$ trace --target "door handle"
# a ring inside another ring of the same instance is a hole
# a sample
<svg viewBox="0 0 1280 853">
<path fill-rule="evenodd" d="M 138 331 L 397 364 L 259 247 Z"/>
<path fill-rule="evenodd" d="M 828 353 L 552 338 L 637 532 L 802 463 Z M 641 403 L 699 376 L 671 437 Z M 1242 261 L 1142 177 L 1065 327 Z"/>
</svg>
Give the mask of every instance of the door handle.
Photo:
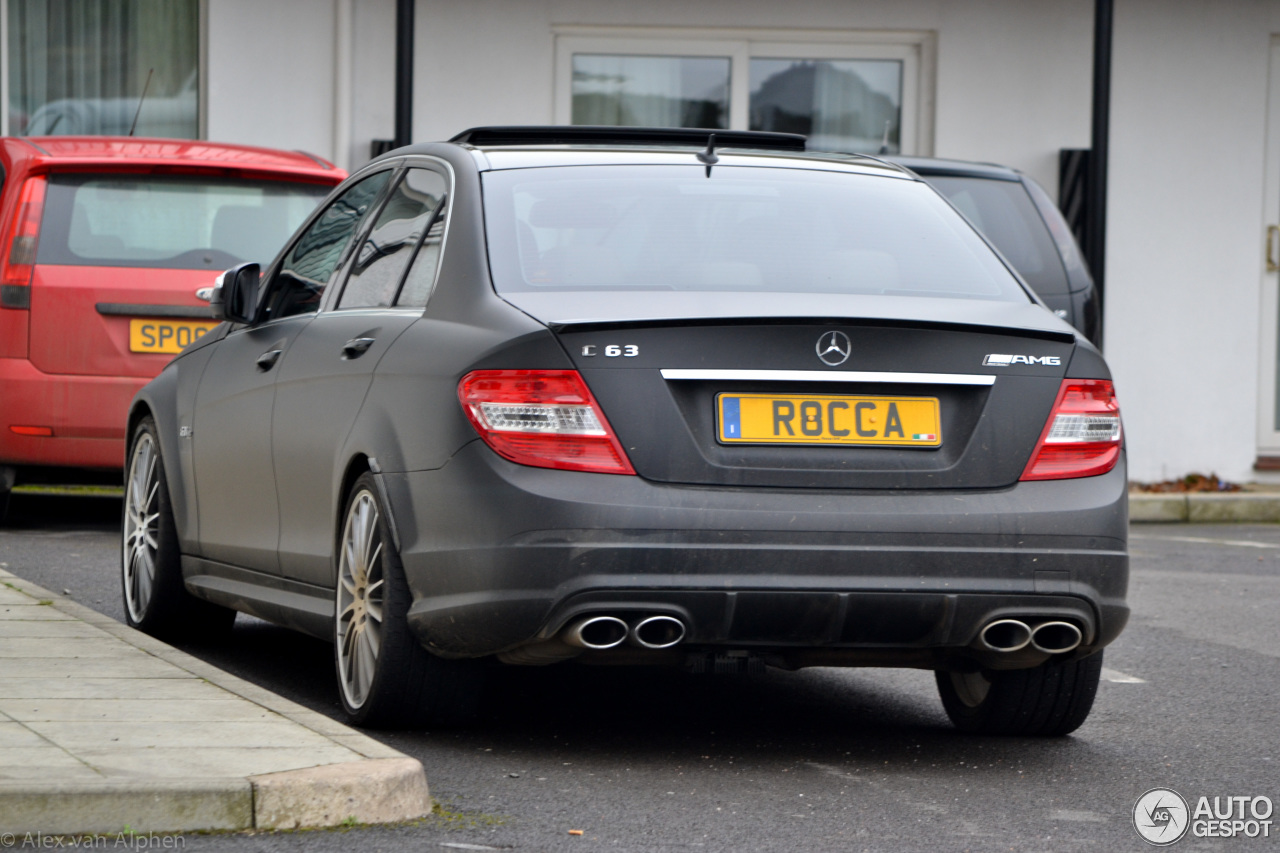
<svg viewBox="0 0 1280 853">
<path fill-rule="evenodd" d="M 354 359 L 365 353 L 374 344 L 376 339 L 371 337 L 358 337 L 350 340 L 345 343 L 342 349 L 343 357 L 350 359 Z"/>
<path fill-rule="evenodd" d="M 1280 271 L 1280 259 L 1277 258 L 1276 248 L 1277 238 L 1280 234 L 1280 226 L 1276 225 L 1271 225 L 1267 227 L 1266 242 L 1266 268 L 1268 272 L 1273 272 Z"/>
<path fill-rule="evenodd" d="M 266 352 L 259 356 L 256 362 L 258 369 L 262 371 L 266 371 L 272 368 L 279 358 L 282 353 L 283 349 L 274 349 Z"/>
</svg>

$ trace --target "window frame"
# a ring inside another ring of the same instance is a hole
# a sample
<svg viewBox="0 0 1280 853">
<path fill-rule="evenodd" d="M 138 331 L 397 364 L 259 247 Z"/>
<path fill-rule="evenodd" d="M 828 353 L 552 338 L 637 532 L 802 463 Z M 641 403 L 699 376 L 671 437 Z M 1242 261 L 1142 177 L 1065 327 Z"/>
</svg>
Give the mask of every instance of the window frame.
<svg viewBox="0 0 1280 853">
<path fill-rule="evenodd" d="M 423 311 L 435 288 L 443 258 L 450 220 L 453 191 L 452 170 L 441 167 L 442 161 L 419 159 L 400 160 L 395 169 L 396 173 L 385 188 L 376 212 L 372 214 L 338 269 L 333 284 L 335 295 L 323 310 L 343 313 L 362 310 L 388 311 L 392 310 Z M 349 284 L 355 258 L 359 252 L 358 244 L 362 244 L 372 235 L 378 217 L 394 192 L 413 169 L 429 171 L 441 177 L 444 183 L 443 204 L 433 209 L 431 223 L 443 219 L 444 225 L 440 239 L 440 247 L 425 301 L 420 305 L 400 305 L 398 302 L 430 231 L 430 226 L 415 246 L 400 277 L 390 306 L 356 306 L 344 307 L 340 304 Z"/>
<path fill-rule="evenodd" d="M 773 29 L 763 30 L 672 28 L 602 28 L 567 26 L 555 28 L 554 123 L 572 124 L 572 63 L 574 54 L 692 57 L 726 57 L 730 59 L 729 102 L 729 127 L 732 131 L 749 129 L 750 65 L 751 59 L 836 60 L 894 60 L 902 62 L 902 106 L 899 154 L 913 156 L 933 156 L 936 49 L 936 35 L 929 31 L 886 31 Z"/>
</svg>

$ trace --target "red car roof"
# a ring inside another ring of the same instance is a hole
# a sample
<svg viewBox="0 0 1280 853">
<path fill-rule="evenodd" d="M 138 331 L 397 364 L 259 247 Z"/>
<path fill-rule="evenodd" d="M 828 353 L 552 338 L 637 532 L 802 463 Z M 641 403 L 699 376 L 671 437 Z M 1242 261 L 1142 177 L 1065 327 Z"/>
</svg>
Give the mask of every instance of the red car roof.
<svg viewBox="0 0 1280 853">
<path fill-rule="evenodd" d="M 28 161 L 29 168 L 77 169 L 87 167 L 199 167 L 248 173 L 263 173 L 336 183 L 346 175 L 327 160 L 306 153 L 196 140 L 98 136 L 50 136 L 46 137 L 11 137 L 3 141 L 11 159 Z"/>
</svg>

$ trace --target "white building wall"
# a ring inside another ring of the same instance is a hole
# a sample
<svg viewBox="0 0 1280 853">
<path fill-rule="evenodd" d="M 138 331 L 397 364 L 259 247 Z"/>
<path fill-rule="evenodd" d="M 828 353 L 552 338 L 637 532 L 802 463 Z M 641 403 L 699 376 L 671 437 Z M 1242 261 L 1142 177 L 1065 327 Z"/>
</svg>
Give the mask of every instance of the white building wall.
<svg viewBox="0 0 1280 853">
<path fill-rule="evenodd" d="M 795 0 L 786 4 L 770 0 L 648 0 L 546 0 L 542 2 L 418 0 L 414 135 L 417 140 L 442 139 L 473 125 L 553 122 L 555 32 L 558 27 L 661 27 L 688 31 L 724 29 L 793 30 L 911 30 L 937 33 L 936 100 L 933 152 L 936 156 L 993 160 L 1024 169 L 1056 195 L 1057 151 L 1063 147 L 1088 147 L 1091 91 L 1092 0 L 1034 3 L 1023 0 L 861 0 Z M 371 40 L 357 51 L 359 61 L 392 65 L 391 30 L 380 47 Z M 366 129 L 358 127 L 354 150 L 368 152 Z M 356 97 L 377 97 L 389 105 L 391 94 L 365 91 Z"/>
<path fill-rule="evenodd" d="M 335 9 L 333 3 L 313 0 L 207 0 L 206 135 L 212 140 L 308 151 L 333 160 Z"/>
<path fill-rule="evenodd" d="M 695 4 L 677 0 L 519 0 L 417 0 L 413 138 L 418 141 L 446 138 L 467 127 L 484 124 L 549 123 L 553 121 L 555 33 L 560 27 L 661 27 L 695 36 L 699 30 L 754 29 L 762 33 L 792 30 L 905 30 L 933 32 L 937 37 L 934 143 L 915 153 L 998 161 L 1023 169 L 1056 193 L 1058 148 L 1088 146 L 1093 0 L 1030 4 L 1022 0 L 792 0 L 708 0 Z M 208 0 L 207 133 L 209 139 L 310 150 L 351 169 L 368 161 L 371 141 L 393 136 L 395 0 L 349 0 L 351 24 L 345 33 L 336 30 L 340 0 Z M 351 55 L 350 103 L 335 111 L 335 39 L 345 40 Z M 335 144 L 335 121 L 349 116 L 349 145 Z"/>
<path fill-rule="evenodd" d="M 1259 368 L 1276 354 L 1260 351 L 1260 323 L 1276 323 L 1276 317 L 1259 317 L 1262 274 L 1263 171 L 1270 34 L 1280 31 L 1280 4 L 1271 0 L 1208 4 L 1195 0 L 1120 0 L 1116 5 L 1112 101 L 1105 348 L 1116 379 L 1127 430 L 1131 478 L 1156 481 L 1197 471 L 1236 480 L 1254 479 Z"/>
</svg>

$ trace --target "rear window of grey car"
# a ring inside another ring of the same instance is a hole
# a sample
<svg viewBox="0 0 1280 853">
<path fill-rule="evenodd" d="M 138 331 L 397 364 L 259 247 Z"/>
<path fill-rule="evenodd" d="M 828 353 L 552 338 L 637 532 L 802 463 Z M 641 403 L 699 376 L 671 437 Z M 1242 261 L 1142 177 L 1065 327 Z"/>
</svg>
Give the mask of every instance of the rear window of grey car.
<svg viewBox="0 0 1280 853">
<path fill-rule="evenodd" d="M 120 174 L 112 175 L 54 175 L 50 177 L 37 253 L 38 264 L 220 270 L 249 260 L 266 266 L 332 187 L 301 182 L 237 180 L 218 177 L 188 177 Z"/>
<path fill-rule="evenodd" d="M 946 296 L 1026 302 L 1029 297 L 972 228 L 926 185 L 914 181 L 830 171 L 750 167 L 714 167 L 709 177 L 702 166 L 610 166 L 526 168 L 485 173 L 483 181 L 491 270 L 499 292 L 590 289 L 781 292 Z"/>
<path fill-rule="evenodd" d="M 1066 295 L 1069 290 L 1068 280 L 1060 256 L 1044 221 L 1021 182 L 967 177 L 931 176 L 925 179 L 957 207 L 996 247 L 1035 291 L 1042 295 Z"/>
</svg>

